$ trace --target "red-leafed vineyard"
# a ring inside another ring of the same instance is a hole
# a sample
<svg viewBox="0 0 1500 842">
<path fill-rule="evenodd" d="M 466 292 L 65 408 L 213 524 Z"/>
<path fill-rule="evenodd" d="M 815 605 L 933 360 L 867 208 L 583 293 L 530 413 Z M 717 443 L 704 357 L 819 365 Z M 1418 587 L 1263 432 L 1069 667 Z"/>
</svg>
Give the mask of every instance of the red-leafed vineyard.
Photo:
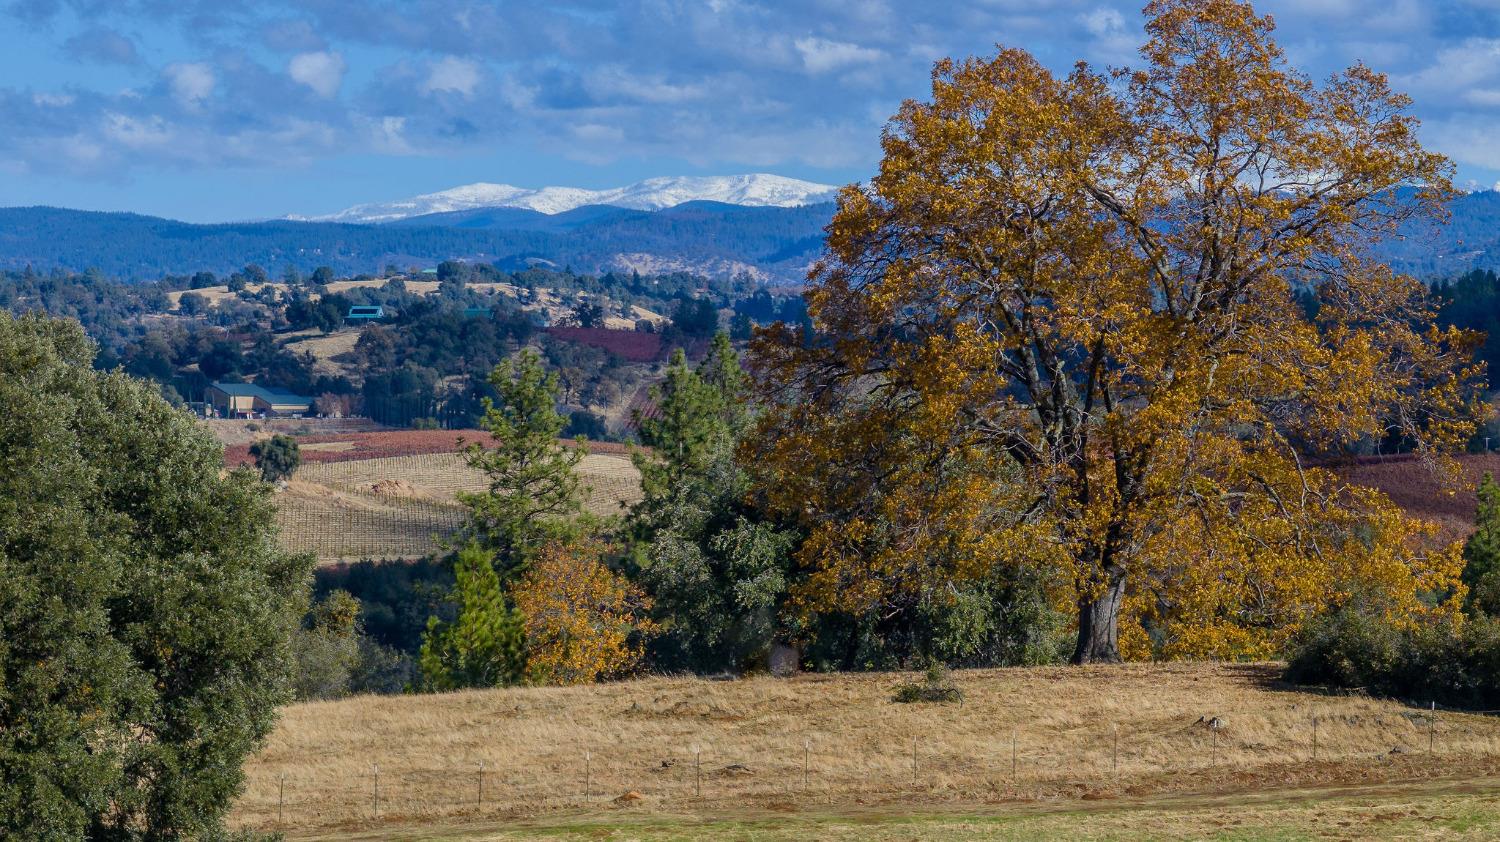
<svg viewBox="0 0 1500 842">
<path fill-rule="evenodd" d="M 1411 514 L 1440 525 L 1440 539 L 1446 542 L 1462 539 L 1472 532 L 1477 502 L 1475 490 L 1485 472 L 1500 476 L 1500 454 L 1462 456 L 1458 458 L 1459 470 L 1457 477 L 1445 477 L 1421 460 L 1409 455 L 1362 458 L 1351 464 L 1334 468 L 1341 474 L 1356 483 L 1378 489 L 1390 497 L 1392 501 Z"/>
<path fill-rule="evenodd" d="M 655 333 L 597 328 L 556 327 L 547 329 L 548 334 L 559 339 L 601 348 L 623 359 L 634 362 L 649 362 L 661 358 L 662 352 L 661 336 Z"/>
</svg>

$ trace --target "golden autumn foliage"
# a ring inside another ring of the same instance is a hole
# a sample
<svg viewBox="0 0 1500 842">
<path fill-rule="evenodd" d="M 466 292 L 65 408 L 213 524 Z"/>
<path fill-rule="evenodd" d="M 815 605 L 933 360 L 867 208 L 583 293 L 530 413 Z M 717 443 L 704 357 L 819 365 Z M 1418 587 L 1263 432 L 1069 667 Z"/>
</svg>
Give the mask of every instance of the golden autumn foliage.
<svg viewBox="0 0 1500 842">
<path fill-rule="evenodd" d="M 646 617 L 651 603 L 641 590 L 603 564 L 602 558 L 607 547 L 594 539 L 571 542 L 553 542 L 544 546 L 510 593 L 523 618 L 529 678 L 543 684 L 580 684 L 627 673 L 641 661 L 644 639 L 657 631 L 656 625 Z"/>
<path fill-rule="evenodd" d="M 1456 548 L 1424 551 L 1423 530 L 1377 493 L 1349 486 L 1311 462 L 1368 441 L 1400 437 L 1434 458 L 1467 437 L 1476 370 L 1467 364 L 1472 337 L 1433 329 L 1425 287 L 1369 259 L 1372 244 L 1412 217 L 1437 216 L 1451 192 L 1449 162 L 1420 148 L 1406 98 L 1362 64 L 1317 85 L 1290 67 L 1272 39 L 1273 22 L 1234 0 L 1155 0 L 1148 7 L 1141 68 L 1101 73 L 1083 64 L 1059 79 L 1021 49 L 935 66 L 930 102 L 906 102 L 884 131 L 882 168 L 869 185 L 846 187 L 807 295 L 816 337 L 777 327 L 758 335 L 751 360 L 769 410 L 746 454 L 774 512 L 799 519 L 810 533 L 798 556 L 808 574 L 795 598 L 805 611 L 896 612 L 998 565 L 1043 564 L 1061 571 L 1078 618 L 1077 662 L 1153 656 L 1262 657 L 1273 653 L 1304 619 L 1331 604 L 1357 597 L 1399 619 L 1457 610 L 1461 561 Z"/>
</svg>

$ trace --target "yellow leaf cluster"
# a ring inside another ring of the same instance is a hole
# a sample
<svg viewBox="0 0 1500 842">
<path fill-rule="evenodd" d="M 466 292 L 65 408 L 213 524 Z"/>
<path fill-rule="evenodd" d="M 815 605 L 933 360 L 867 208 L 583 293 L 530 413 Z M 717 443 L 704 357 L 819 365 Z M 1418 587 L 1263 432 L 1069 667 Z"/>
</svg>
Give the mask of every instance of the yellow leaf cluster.
<svg viewBox="0 0 1500 842">
<path fill-rule="evenodd" d="M 651 603 L 641 590 L 602 563 L 607 548 L 597 540 L 589 539 L 571 543 L 555 542 L 544 546 L 510 594 L 522 616 L 526 639 L 528 676 L 538 683 L 579 684 L 624 674 L 637 666 L 642 658 L 644 640 L 657 632 L 657 626 L 647 616 Z"/>
</svg>

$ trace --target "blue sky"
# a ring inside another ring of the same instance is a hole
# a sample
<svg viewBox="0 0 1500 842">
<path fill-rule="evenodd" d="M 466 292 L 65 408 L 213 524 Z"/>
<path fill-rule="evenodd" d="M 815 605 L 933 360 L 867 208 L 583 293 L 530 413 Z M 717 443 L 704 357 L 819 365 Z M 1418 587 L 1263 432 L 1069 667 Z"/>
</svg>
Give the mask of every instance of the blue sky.
<svg viewBox="0 0 1500 842">
<path fill-rule="evenodd" d="M 0 0 L 0 205 L 44 204 L 149 213 L 202 222 L 319 212 L 478 181 L 605 188 L 657 175 L 769 172 L 837 184 L 864 179 L 876 166 L 879 128 L 903 98 L 923 96 L 933 59 L 991 52 L 997 43 L 1025 48 L 1059 71 L 1081 58 L 1100 65 L 1130 64 L 1141 36 L 1140 0 L 970 0 L 950 3 L 895 0 L 574 0 L 570 2 L 441 0 Z M 1316 77 L 1363 59 L 1415 97 L 1426 143 L 1459 163 L 1459 182 L 1489 187 L 1500 177 L 1500 0 L 1265 0 L 1256 8 L 1276 15 L 1280 40 L 1294 62 Z"/>
</svg>

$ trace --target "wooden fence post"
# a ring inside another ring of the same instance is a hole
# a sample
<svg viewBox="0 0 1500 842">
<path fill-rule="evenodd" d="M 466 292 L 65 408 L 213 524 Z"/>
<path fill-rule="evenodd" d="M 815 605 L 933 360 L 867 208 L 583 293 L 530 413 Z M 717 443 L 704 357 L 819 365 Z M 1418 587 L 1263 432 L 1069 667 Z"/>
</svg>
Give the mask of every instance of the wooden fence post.
<svg viewBox="0 0 1500 842">
<path fill-rule="evenodd" d="M 805 739 L 804 744 L 803 782 L 803 790 L 805 794 L 809 789 L 810 746 L 810 739 Z"/>
</svg>

